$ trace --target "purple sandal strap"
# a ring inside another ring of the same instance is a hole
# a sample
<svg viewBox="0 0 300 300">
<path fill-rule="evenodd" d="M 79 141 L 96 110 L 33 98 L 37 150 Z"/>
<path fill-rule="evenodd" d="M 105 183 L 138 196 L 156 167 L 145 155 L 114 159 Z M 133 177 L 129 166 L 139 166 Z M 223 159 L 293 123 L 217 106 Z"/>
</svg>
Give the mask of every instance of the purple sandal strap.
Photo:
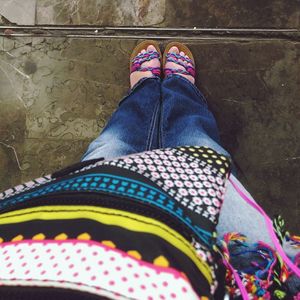
<svg viewBox="0 0 300 300">
<path fill-rule="evenodd" d="M 136 69 L 132 68 L 131 70 L 131 74 L 132 73 L 136 71 L 144 72 L 148 71 L 152 72 L 153 75 L 159 76 L 161 71 L 160 67 L 141 67 Z"/>
<path fill-rule="evenodd" d="M 161 67 L 142 67 L 142 64 L 147 61 L 149 61 L 153 59 L 159 59 L 160 61 L 160 54 L 156 51 L 146 51 L 148 52 L 141 53 L 133 58 L 131 62 L 131 68 L 130 72 L 132 73 L 136 71 L 140 71 L 144 72 L 147 71 L 151 71 L 153 75 L 160 76 L 161 69 L 159 68 Z"/>
<path fill-rule="evenodd" d="M 186 57 L 176 53 L 174 53 L 170 52 L 172 53 L 167 53 L 166 58 L 167 59 L 171 58 L 176 60 L 180 59 L 186 61 L 188 63 L 194 64 L 192 59 L 188 58 L 186 58 Z"/>
<path fill-rule="evenodd" d="M 180 54 L 172 53 L 168 53 L 166 56 L 166 62 L 172 62 L 181 66 L 185 68 L 183 69 L 178 69 L 168 68 L 164 68 L 164 72 L 166 76 L 173 74 L 179 74 L 188 75 L 194 77 L 195 77 L 196 74 L 193 61 L 189 58 L 184 57 L 186 56 L 181 56 Z M 187 62 L 188 63 L 192 64 L 192 66 L 187 66 L 183 63 L 178 61 L 180 59 Z"/>
<path fill-rule="evenodd" d="M 168 75 L 166 76 L 173 74 L 180 74 L 193 76 L 187 71 L 182 69 L 176 69 L 164 68 L 165 75 Z"/>
<path fill-rule="evenodd" d="M 142 53 L 133 58 L 132 63 L 137 63 L 141 64 L 147 61 L 149 61 L 156 58 L 159 59 L 160 59 L 160 56 L 158 52 L 156 51 L 147 51 L 149 52 Z"/>
<path fill-rule="evenodd" d="M 186 65 L 183 63 L 178 61 L 178 60 L 171 58 L 167 58 L 166 62 L 172 62 L 177 64 L 185 68 L 186 68 Z"/>
</svg>

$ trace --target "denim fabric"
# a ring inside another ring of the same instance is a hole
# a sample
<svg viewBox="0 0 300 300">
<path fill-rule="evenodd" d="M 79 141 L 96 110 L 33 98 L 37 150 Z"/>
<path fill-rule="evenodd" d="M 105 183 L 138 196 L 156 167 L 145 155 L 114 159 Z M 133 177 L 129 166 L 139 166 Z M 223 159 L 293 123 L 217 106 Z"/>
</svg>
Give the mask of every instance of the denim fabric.
<svg viewBox="0 0 300 300">
<path fill-rule="evenodd" d="M 185 145 L 207 146 L 222 154 L 229 156 L 228 152 L 220 146 L 220 142 L 219 131 L 214 117 L 208 108 L 206 99 L 193 83 L 178 75 L 173 75 L 168 77 L 162 82 L 161 89 L 162 102 L 161 111 L 161 120 L 160 129 L 161 145 L 163 148 L 170 147 L 175 147 Z"/>
<path fill-rule="evenodd" d="M 190 145 L 207 146 L 225 155 L 229 156 L 226 150 L 221 147 L 217 125 L 214 117 L 208 108 L 205 98 L 197 88 L 187 80 L 181 76 L 174 75 L 161 82 L 160 78 L 155 77 L 141 80 L 120 103 L 118 108 L 114 113 L 99 137 L 92 142 L 87 151 L 82 158 L 82 161 L 102 157 L 109 159 L 130 154 L 158 148 L 175 147 L 183 145 Z"/>
<path fill-rule="evenodd" d="M 144 151 L 149 150 L 154 148 L 158 148 L 157 139 L 157 128 L 161 97 L 161 82 L 160 78 L 155 77 L 142 80 L 134 87 L 126 97 L 122 99 L 117 110 L 113 114 L 110 120 L 101 133 L 102 134 L 90 144 L 87 151 L 82 158 L 82 161 L 103 157 L 107 160 L 121 156 Z"/>
<path fill-rule="evenodd" d="M 141 80 L 121 102 L 118 108 L 98 138 L 91 143 L 82 160 L 88 160 L 103 157 L 107 160 L 122 156 L 158 148 L 173 147 L 187 145 L 207 146 L 224 155 L 229 155 L 225 149 L 221 147 L 218 130 L 215 118 L 208 108 L 206 100 L 197 87 L 181 76 L 173 75 L 162 81 L 158 78 L 150 78 Z M 256 242 L 260 240 L 273 246 L 263 218 L 258 212 L 247 203 L 243 199 L 229 181 L 228 183 L 223 206 L 221 210 L 217 232 L 220 237 L 227 232 L 237 231 L 249 237 L 249 242 Z M 247 195 L 251 196 L 232 174 L 231 177 Z"/>
</svg>

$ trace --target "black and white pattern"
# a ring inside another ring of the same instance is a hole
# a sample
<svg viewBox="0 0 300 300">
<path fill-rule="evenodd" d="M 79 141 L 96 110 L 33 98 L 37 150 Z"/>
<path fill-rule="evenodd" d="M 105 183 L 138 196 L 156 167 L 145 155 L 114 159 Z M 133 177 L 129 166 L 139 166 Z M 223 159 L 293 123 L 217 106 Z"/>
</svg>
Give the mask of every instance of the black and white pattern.
<svg viewBox="0 0 300 300">
<path fill-rule="evenodd" d="M 218 219 L 218 215 L 222 204 L 225 191 L 225 180 L 228 174 L 229 162 L 227 158 L 220 155 L 211 149 L 202 147 L 197 148 L 193 147 L 181 147 L 179 148 L 160 149 L 131 155 L 113 160 L 102 162 L 102 165 L 109 165 L 127 169 L 131 171 L 136 172 L 148 178 L 159 186 L 162 190 L 166 192 L 179 203 L 191 211 L 204 217 L 216 224 Z"/>
<path fill-rule="evenodd" d="M 38 178 L 35 179 L 25 183 L 19 185 L 4 191 L 5 192 L 0 193 L 0 200 L 3 200 L 9 197 L 15 196 L 19 194 L 27 191 L 32 190 L 32 189 L 53 181 L 51 175 L 46 175 L 46 176 Z"/>
</svg>

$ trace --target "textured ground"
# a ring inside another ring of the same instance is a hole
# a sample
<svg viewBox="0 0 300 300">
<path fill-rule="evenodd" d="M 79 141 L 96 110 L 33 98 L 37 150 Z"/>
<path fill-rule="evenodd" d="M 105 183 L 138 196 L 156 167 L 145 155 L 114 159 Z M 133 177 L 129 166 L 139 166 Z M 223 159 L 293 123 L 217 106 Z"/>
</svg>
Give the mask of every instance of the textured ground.
<svg viewBox="0 0 300 300">
<path fill-rule="evenodd" d="M 171 39 L 177 38 L 187 43 L 194 52 L 199 73 L 196 83 L 206 96 L 219 124 L 224 145 L 232 154 L 240 170 L 240 179 L 270 214 L 280 213 L 286 218 L 289 229 L 299 229 L 300 127 L 299 77 L 300 63 L 299 21 L 300 17 L 299 1 L 232 1 L 126 0 L 122 1 L 96 0 L 36 0 L 28 0 L 26 7 L 21 7 L 22 0 L 0 0 L 0 13 L 3 26 L 0 30 L 0 190 L 37 176 L 51 172 L 78 160 L 91 140 L 98 134 L 128 88 L 128 58 L 133 47 L 145 35 L 154 35 L 163 46 Z M 64 27 L 73 25 L 108 26 L 145 26 L 158 28 L 154 33 L 146 29 L 136 33 L 111 29 L 86 34 L 81 27 L 73 29 Z M 55 31 L 37 27 L 50 24 L 63 26 Z M 182 27 L 206 29 L 202 31 L 188 32 L 179 31 Z M 31 28 L 6 28 L 16 23 L 20 25 L 37 25 Z M 221 30 L 218 34 L 214 33 L 217 28 L 242 29 L 242 32 Z M 174 28 L 167 32 L 162 29 L 167 27 Z M 246 32 L 245 27 L 253 30 Z"/>
</svg>

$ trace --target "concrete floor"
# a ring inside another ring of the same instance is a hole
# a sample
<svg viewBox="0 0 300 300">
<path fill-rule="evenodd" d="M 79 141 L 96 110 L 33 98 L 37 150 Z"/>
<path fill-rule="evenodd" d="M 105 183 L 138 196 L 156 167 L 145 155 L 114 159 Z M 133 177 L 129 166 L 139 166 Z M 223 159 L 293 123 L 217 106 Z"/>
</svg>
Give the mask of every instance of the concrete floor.
<svg viewBox="0 0 300 300">
<path fill-rule="evenodd" d="M 99 133 L 125 93 L 128 89 L 128 58 L 134 46 L 144 36 L 149 36 L 149 28 L 133 34 L 130 28 L 123 31 L 111 29 L 87 34 L 82 25 L 103 26 L 145 26 L 158 28 L 150 34 L 159 40 L 162 47 L 171 39 L 182 40 L 190 46 L 196 59 L 198 73 L 197 84 L 207 98 L 210 106 L 216 116 L 224 145 L 232 154 L 239 168 L 240 178 L 249 190 L 271 215 L 279 213 L 285 217 L 289 230 L 299 230 L 300 128 L 299 76 L 300 64 L 299 20 L 300 12 L 298 1 L 232 1 L 126 0 L 122 1 L 88 0 L 61 0 L 52 1 L 42 0 L 27 0 L 33 3 L 26 7 L 26 11 L 14 9 L 21 0 L 5 0 L 7 9 L 0 8 L 2 26 L 0 36 L 0 190 L 60 168 L 78 160 L 91 140 Z M 207 31 L 183 32 L 178 27 L 201 27 Z M 37 25 L 62 25 L 62 28 L 46 29 Z M 233 29 L 233 31 L 222 30 L 215 32 L 217 28 Z M 29 29 L 23 25 L 37 24 Z M 74 29 L 65 26 L 81 25 Z M 167 27 L 172 27 L 168 32 L 163 30 Z M 18 28 L 10 27 L 17 22 Z M 255 29 L 248 32 L 244 27 Z"/>
</svg>

